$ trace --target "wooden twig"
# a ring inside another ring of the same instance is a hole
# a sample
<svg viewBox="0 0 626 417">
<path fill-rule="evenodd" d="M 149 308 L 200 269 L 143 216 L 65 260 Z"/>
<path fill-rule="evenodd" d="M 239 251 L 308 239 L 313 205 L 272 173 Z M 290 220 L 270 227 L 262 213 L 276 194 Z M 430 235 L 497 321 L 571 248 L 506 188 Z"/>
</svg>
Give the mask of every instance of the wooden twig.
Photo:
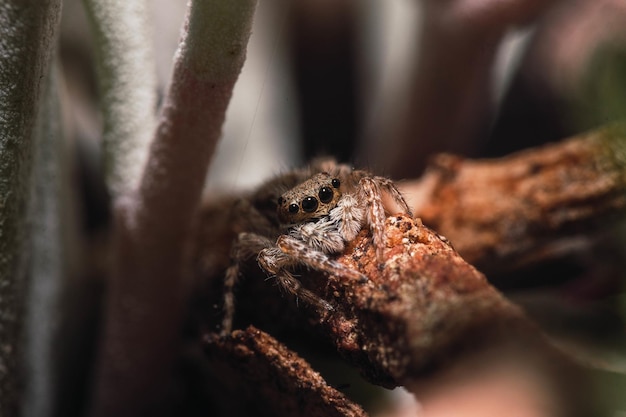
<svg viewBox="0 0 626 417">
<path fill-rule="evenodd" d="M 310 271 L 297 271 L 303 285 L 325 299 L 334 307 L 333 311 L 320 310 L 283 296 L 251 262 L 244 270 L 245 278 L 238 293 L 239 325 L 254 324 L 275 334 L 303 326 L 303 320 L 329 340 L 345 358 L 374 383 L 389 387 L 403 385 L 414 389 L 421 378 L 458 363 L 478 352 L 513 352 L 534 358 L 531 363 L 546 367 L 555 380 L 573 368 L 568 360 L 548 343 L 540 331 L 519 308 L 497 291 L 478 270 L 463 258 L 473 259 L 485 269 L 510 270 L 551 254 L 546 248 L 561 247 L 568 237 L 606 227 L 605 219 L 620 219 L 626 202 L 622 144 L 623 132 L 618 126 L 560 143 L 491 161 L 469 161 L 447 156 L 441 157 L 425 177 L 407 191 L 420 191 L 416 212 L 442 230 L 435 232 L 420 221 L 406 216 L 392 216 L 386 220 L 385 266 L 379 269 L 369 233 L 364 229 L 337 260 L 369 277 L 365 283 Z M 232 200 L 205 206 L 199 219 L 196 255 L 197 267 L 217 282 L 221 282 L 223 269 L 228 265 L 228 244 L 237 233 L 230 220 Z M 461 254 L 440 233 L 447 235 Z"/>
<path fill-rule="evenodd" d="M 308 416 L 365 417 L 366 413 L 361 408 L 335 389 L 329 386 L 320 375 L 312 369 L 308 363 L 268 334 L 249 326 L 246 330 L 233 332 L 231 337 L 209 340 L 205 347 L 205 352 L 216 377 L 211 392 L 214 401 L 220 398 L 231 398 L 234 392 L 237 396 L 237 401 L 230 400 L 221 402 L 224 415 Z"/>
<path fill-rule="evenodd" d="M 581 245 L 589 244 L 593 235 L 600 231 L 604 231 L 626 217 L 626 161 L 624 157 L 626 134 L 621 125 L 596 131 L 558 143 L 514 154 L 508 157 L 494 160 L 469 160 L 447 155 L 438 156 L 423 179 L 404 188 L 407 194 L 420 195 L 419 201 L 415 201 L 415 213 L 428 225 L 451 240 L 462 256 L 489 276 L 502 274 L 579 250 Z"/>
<path fill-rule="evenodd" d="M 320 327 L 341 353 L 360 369 L 369 380 L 384 386 L 408 385 L 416 379 L 444 365 L 453 363 L 463 353 L 519 338 L 537 339 L 538 333 L 519 308 L 511 303 L 489 284 L 482 274 L 463 260 L 447 241 L 421 223 L 406 216 L 388 217 L 386 224 L 387 248 L 385 252 L 386 263 L 383 269 L 378 268 L 371 239 L 366 232 L 362 232 L 338 261 L 365 274 L 371 280 L 364 284 L 348 281 L 341 277 L 313 275 L 308 284 L 336 307 L 336 311 L 323 315 L 316 315 L 315 310 L 307 310 L 307 315 L 313 324 Z"/>
</svg>

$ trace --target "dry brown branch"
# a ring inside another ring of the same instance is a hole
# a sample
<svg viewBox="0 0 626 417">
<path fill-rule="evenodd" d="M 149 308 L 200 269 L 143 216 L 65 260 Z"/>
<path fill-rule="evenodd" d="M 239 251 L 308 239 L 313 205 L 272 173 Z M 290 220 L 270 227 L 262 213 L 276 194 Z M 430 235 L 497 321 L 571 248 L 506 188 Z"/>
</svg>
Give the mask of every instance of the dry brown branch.
<svg viewBox="0 0 626 417">
<path fill-rule="evenodd" d="M 408 194 L 420 190 L 420 201 L 416 201 L 416 214 L 428 225 L 451 240 L 455 247 L 464 258 L 489 276 L 504 273 L 577 250 L 591 242 L 591 236 L 623 219 L 626 212 L 626 175 L 624 153 L 625 134 L 621 127 L 613 127 L 589 133 L 555 144 L 518 153 L 505 158 L 492 160 L 468 160 L 447 155 L 437 157 L 424 178 L 405 189 Z"/>
<path fill-rule="evenodd" d="M 244 331 L 235 331 L 230 338 L 218 339 L 206 345 L 206 353 L 218 381 L 211 393 L 216 398 L 223 396 L 229 399 L 234 391 L 238 394 L 238 401 L 227 401 L 222 404 L 227 408 L 225 415 L 310 416 L 365 417 L 366 413 L 334 388 L 330 387 L 318 373 L 311 369 L 310 365 L 271 336 L 250 326 Z"/>
<path fill-rule="evenodd" d="M 284 327 L 292 326 L 294 317 L 300 317 L 301 336 L 316 328 L 352 364 L 374 383 L 388 387 L 402 385 L 418 392 L 422 380 L 435 372 L 444 371 L 461 363 L 475 362 L 475 356 L 519 359 L 520 352 L 534 366 L 554 365 L 547 378 L 560 379 L 559 374 L 571 370 L 565 360 L 548 345 L 537 328 L 527 320 L 522 311 L 507 300 L 487 282 L 484 276 L 460 257 L 444 239 L 417 220 L 404 216 L 388 217 L 386 225 L 387 246 L 385 267 L 381 270 L 376 263 L 371 238 L 365 230 L 354 240 L 339 261 L 367 275 L 371 281 L 360 283 L 337 276 L 328 276 L 311 272 L 300 275 L 303 284 L 330 302 L 336 309 L 328 314 L 303 303 L 299 306 L 284 297 L 264 278 L 261 271 L 249 273 L 239 297 L 241 314 L 254 322 L 280 333 L 278 323 Z M 289 368 L 279 364 L 290 360 L 288 351 L 283 348 L 276 351 L 279 358 L 270 363 L 258 358 L 244 362 L 245 372 L 238 368 L 234 369 L 235 376 L 223 376 L 234 372 L 216 364 L 222 361 L 236 363 L 244 353 L 253 357 L 244 347 L 223 348 L 234 342 L 214 340 L 215 345 L 209 345 L 209 352 L 221 352 L 218 359 L 212 357 L 213 372 L 229 379 L 237 378 L 232 388 L 239 393 L 243 389 L 261 408 L 268 397 L 280 395 L 272 390 L 268 393 L 259 393 L 258 375 L 265 375 L 267 385 L 280 387 L 286 399 L 291 398 L 291 390 L 311 379 L 302 373 L 300 379 L 289 373 Z M 245 336 L 238 332 L 233 333 L 235 339 L 245 338 L 246 347 L 253 342 L 256 353 L 276 349 L 277 343 L 263 334 L 248 331 Z M 246 391 L 240 384 L 253 384 L 257 390 Z"/>
<path fill-rule="evenodd" d="M 462 258 L 445 238 L 422 224 L 420 220 L 401 215 L 387 218 L 385 264 L 381 270 L 375 259 L 371 238 L 364 229 L 338 260 L 370 277 L 366 284 L 310 271 L 299 271 L 302 284 L 335 306 L 330 313 L 284 297 L 252 260 L 244 271 L 245 279 L 238 293 L 238 325 L 245 328 L 250 322 L 278 336 L 299 327 L 300 335 L 314 328 L 371 381 L 387 387 L 403 385 L 417 391 L 423 378 L 489 352 L 512 358 L 522 354 L 532 366 L 546 368 L 552 382 L 561 381 L 573 369 L 566 359 L 546 342 L 540 330 L 526 318 L 525 314 L 490 285 L 485 276 Z M 510 269 L 555 253 L 554 248 L 562 248 L 566 238 L 605 227 L 607 223 L 598 219 L 619 218 L 624 207 L 624 179 L 620 139 L 624 136 L 617 127 L 493 161 L 469 161 L 447 156 L 441 158 L 415 188 L 423 198 L 416 211 L 450 238 L 460 250 L 483 267 L 501 271 L 507 262 Z M 196 240 L 196 271 L 218 287 L 229 260 L 229 244 L 236 235 L 236 198 L 206 205 L 199 216 Z"/>
<path fill-rule="evenodd" d="M 320 318 L 309 310 L 308 317 L 330 337 L 338 350 L 362 371 L 371 381 L 384 386 L 409 385 L 417 378 L 457 359 L 459 355 L 472 350 L 519 338 L 537 341 L 537 331 L 527 320 L 520 309 L 508 301 L 489 284 L 483 275 L 461 258 L 446 241 L 418 221 L 405 216 L 389 217 L 386 224 L 387 249 L 385 255 L 386 263 L 383 269 L 379 269 L 370 237 L 363 231 L 339 261 L 365 274 L 371 280 L 364 284 L 348 282 L 341 277 L 313 276 L 308 284 L 336 307 L 336 311 Z"/>
</svg>

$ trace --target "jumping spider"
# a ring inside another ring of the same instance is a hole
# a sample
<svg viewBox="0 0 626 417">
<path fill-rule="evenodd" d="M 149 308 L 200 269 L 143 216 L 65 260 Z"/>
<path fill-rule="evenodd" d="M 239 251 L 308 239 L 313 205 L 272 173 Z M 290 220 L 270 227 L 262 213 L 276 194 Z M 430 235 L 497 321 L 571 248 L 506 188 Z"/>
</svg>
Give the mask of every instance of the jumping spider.
<svg viewBox="0 0 626 417">
<path fill-rule="evenodd" d="M 368 226 L 372 233 L 377 261 L 383 263 L 385 211 L 382 200 L 383 192 L 387 193 L 404 212 L 410 214 L 408 205 L 392 181 L 386 178 L 330 161 L 318 161 L 305 170 L 288 173 L 269 182 L 249 201 L 240 201 L 240 207 L 245 207 L 245 217 L 249 223 L 256 225 L 246 229 L 255 231 L 240 233 L 233 247 L 231 265 L 226 271 L 224 283 L 224 316 L 222 324 L 222 334 L 231 333 L 235 310 L 234 303 L 234 288 L 238 280 L 241 263 L 255 255 L 259 265 L 269 276 L 275 277 L 279 286 L 285 291 L 322 310 L 333 311 L 333 306 L 303 286 L 291 271 L 299 265 L 345 278 L 367 282 L 368 278 L 359 272 L 349 268 L 334 260 L 331 256 L 343 252 L 346 242 L 353 240 L 363 227 Z M 259 202 L 264 200 L 266 214 L 262 213 Z M 267 204 L 268 199 L 273 199 L 273 204 Z M 275 210 L 273 215 L 269 210 L 270 206 Z"/>
</svg>

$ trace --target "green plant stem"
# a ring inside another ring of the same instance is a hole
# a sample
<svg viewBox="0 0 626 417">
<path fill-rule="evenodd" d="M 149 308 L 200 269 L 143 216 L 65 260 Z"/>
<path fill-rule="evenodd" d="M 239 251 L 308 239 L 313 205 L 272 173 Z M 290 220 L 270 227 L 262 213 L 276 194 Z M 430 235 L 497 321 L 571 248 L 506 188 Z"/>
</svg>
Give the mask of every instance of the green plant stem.
<svg viewBox="0 0 626 417">
<path fill-rule="evenodd" d="M 26 282 L 26 264 L 27 220 L 25 215 L 31 174 L 32 138 L 36 120 L 42 86 L 55 40 L 59 21 L 61 4 L 60 0 L 35 1 L 21 0 L 0 1 L 0 312 L 0 416 L 18 416 L 20 411 L 21 335 L 24 317 Z"/>
<path fill-rule="evenodd" d="M 147 165 L 137 192 L 119 201 L 115 211 L 114 264 L 108 295 L 105 326 L 96 377 L 95 395 L 91 411 L 91 416 L 134 416 L 168 409 L 167 400 L 163 393 L 171 373 L 180 336 L 180 328 L 188 284 L 183 270 L 185 243 L 194 213 L 199 203 L 205 176 L 219 136 L 232 90 L 243 64 L 256 0 L 207 0 L 191 2 L 184 34 L 177 54 L 171 86 L 165 101 L 158 130 L 151 147 Z"/>
<path fill-rule="evenodd" d="M 134 190 L 138 186 L 146 160 L 150 141 L 153 136 L 156 123 L 156 96 L 157 92 L 156 67 L 148 18 L 149 12 L 146 0 L 122 2 L 113 0 L 84 0 L 94 34 L 96 44 L 98 75 L 102 95 L 104 127 L 103 136 L 103 146 L 105 177 L 110 191 L 115 196 Z"/>
<path fill-rule="evenodd" d="M 30 210 L 32 221 L 32 238 L 29 246 L 30 260 L 29 283 L 24 334 L 25 387 L 23 416 L 42 417 L 54 415 L 56 403 L 57 361 L 54 351 L 62 341 L 57 338 L 61 319 L 61 291 L 68 275 L 68 218 L 64 213 L 68 213 L 69 173 L 67 169 L 67 145 L 63 134 L 58 85 L 59 69 L 52 65 L 48 74 L 34 141 L 33 162 L 33 184 L 31 190 Z"/>
</svg>

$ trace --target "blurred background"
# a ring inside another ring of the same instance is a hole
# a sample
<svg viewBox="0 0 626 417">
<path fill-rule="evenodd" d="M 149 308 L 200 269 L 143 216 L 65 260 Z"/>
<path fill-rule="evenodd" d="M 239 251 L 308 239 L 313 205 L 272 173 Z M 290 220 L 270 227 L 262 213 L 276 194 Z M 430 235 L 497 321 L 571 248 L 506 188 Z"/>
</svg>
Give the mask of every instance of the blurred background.
<svg viewBox="0 0 626 417">
<path fill-rule="evenodd" d="M 449 152 L 470 157 L 495 157 L 564 138 L 623 119 L 626 112 L 626 3 L 622 0 L 267 0 L 260 0 L 246 62 L 229 107 L 221 141 L 207 177 L 207 194 L 253 188 L 268 177 L 305 163 L 313 157 L 328 155 L 398 180 L 419 178 L 434 153 Z M 619 416 L 626 412 L 626 400 L 614 393 L 625 392 L 626 357 L 623 352 L 624 317 L 622 236 L 618 233 L 593 248 L 527 271 L 534 279 L 493 281 L 553 334 L 584 342 L 608 365 L 597 375 Z M 77 181 L 81 187 L 81 214 L 88 240 L 96 249 L 110 222 L 109 204 L 100 174 L 99 145 L 101 122 L 91 36 L 80 1 L 70 0 L 64 4 L 60 54 L 66 84 L 67 124 L 77 151 Z M 511 387 L 521 408 L 532 398 L 543 404 L 532 375 L 527 379 L 485 379 L 487 388 L 483 393 L 474 379 L 456 379 L 465 390 L 446 382 L 444 391 L 430 390 L 423 409 L 412 401 L 397 409 L 410 415 L 435 410 L 421 415 L 449 415 L 441 404 L 453 404 L 449 398 L 463 399 L 499 396 L 493 387 Z M 151 0 L 160 97 L 167 88 L 186 4 L 181 1 Z M 540 405 L 520 415 L 553 415 Z M 467 403 L 467 415 L 499 415 L 503 410 L 485 410 L 472 414 Z M 95 255 L 94 264 L 107 262 Z"/>
</svg>

